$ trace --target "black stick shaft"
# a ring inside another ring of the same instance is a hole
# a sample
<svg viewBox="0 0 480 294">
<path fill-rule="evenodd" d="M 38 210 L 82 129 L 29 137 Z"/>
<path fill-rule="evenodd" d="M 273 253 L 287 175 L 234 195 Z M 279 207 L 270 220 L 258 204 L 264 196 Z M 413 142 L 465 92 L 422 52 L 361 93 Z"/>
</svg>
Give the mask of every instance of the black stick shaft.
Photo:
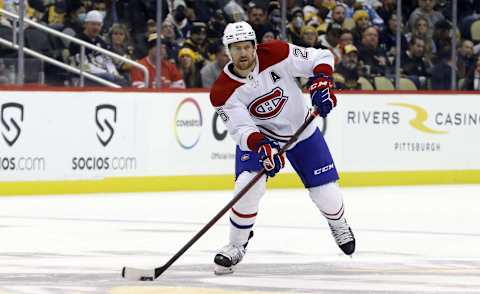
<svg viewBox="0 0 480 294">
<path fill-rule="evenodd" d="M 256 184 L 265 173 L 265 169 L 262 169 L 234 198 L 207 223 L 201 230 L 178 251 L 174 256 L 161 267 L 155 268 L 155 279 L 159 276 L 166 270 L 180 257 L 197 241 L 229 210 Z M 306 120 L 279 152 L 279 154 L 283 154 L 298 138 L 300 135 L 316 117 L 317 113 L 315 111 L 310 114 Z"/>
</svg>

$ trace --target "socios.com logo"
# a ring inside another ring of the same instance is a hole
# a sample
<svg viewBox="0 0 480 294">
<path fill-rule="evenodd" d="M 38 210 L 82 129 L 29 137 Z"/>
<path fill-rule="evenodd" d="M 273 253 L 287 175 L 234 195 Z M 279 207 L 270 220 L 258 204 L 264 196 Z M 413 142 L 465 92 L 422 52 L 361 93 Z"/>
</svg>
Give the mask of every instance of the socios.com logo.
<svg viewBox="0 0 480 294">
<path fill-rule="evenodd" d="M 101 104 L 95 107 L 95 121 L 98 128 L 97 137 L 101 144 L 105 147 L 109 144 L 113 137 L 115 132 L 114 126 L 115 126 L 117 119 L 117 109 L 115 105 L 109 104 Z"/>
<path fill-rule="evenodd" d="M 413 119 L 409 121 L 409 124 L 414 128 L 420 131 L 425 133 L 436 134 L 444 134 L 448 133 L 447 131 L 439 130 L 434 129 L 426 125 L 426 121 L 428 120 L 428 112 L 424 109 L 418 106 L 410 104 L 404 103 L 390 103 L 390 105 L 404 107 L 412 110 L 415 111 L 416 115 Z"/>
<path fill-rule="evenodd" d="M 9 146 L 13 146 L 18 139 L 21 133 L 21 125 L 24 119 L 24 106 L 19 103 L 12 102 L 8 103 L 1 104 L 0 117 L 1 124 L 2 130 L 2 136 L 5 141 Z"/>
<path fill-rule="evenodd" d="M 182 100 L 177 107 L 174 118 L 174 131 L 176 139 L 178 143 L 182 148 L 187 149 L 191 149 L 198 143 L 200 139 L 203 122 L 201 110 L 199 105 L 197 101 L 190 97 Z"/>
</svg>

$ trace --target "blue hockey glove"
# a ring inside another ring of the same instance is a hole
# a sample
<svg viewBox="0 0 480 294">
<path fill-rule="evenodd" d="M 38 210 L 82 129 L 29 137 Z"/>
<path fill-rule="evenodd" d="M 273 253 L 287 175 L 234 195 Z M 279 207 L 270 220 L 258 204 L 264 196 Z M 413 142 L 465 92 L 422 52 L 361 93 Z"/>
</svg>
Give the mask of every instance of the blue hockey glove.
<svg viewBox="0 0 480 294">
<path fill-rule="evenodd" d="M 285 159 L 284 154 L 278 154 L 280 147 L 278 143 L 274 141 L 265 138 L 259 142 L 257 150 L 259 155 L 259 161 L 261 165 L 265 168 L 266 174 L 270 177 L 274 177 L 276 173 L 278 173 L 285 165 Z"/>
<path fill-rule="evenodd" d="M 336 106 L 337 102 L 336 97 L 332 90 L 334 86 L 331 78 L 324 75 L 319 75 L 321 76 L 316 76 L 309 79 L 309 89 L 312 101 L 312 105 L 316 107 L 318 112 L 321 117 L 326 117 L 331 110 Z"/>
</svg>

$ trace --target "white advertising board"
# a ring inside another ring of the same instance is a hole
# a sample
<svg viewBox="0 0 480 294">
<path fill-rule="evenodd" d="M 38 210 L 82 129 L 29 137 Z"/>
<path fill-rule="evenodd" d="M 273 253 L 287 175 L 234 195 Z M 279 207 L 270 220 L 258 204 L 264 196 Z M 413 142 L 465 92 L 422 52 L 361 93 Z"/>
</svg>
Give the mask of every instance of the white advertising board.
<svg viewBox="0 0 480 294">
<path fill-rule="evenodd" d="M 208 92 L 175 92 L 159 93 L 137 92 L 83 92 L 3 91 L 0 97 L 0 181 L 100 179 L 106 177 L 210 175 L 233 175 L 235 145 L 210 103 Z M 348 172 L 439 170 L 480 170 L 480 100 L 476 95 L 416 94 L 388 94 L 378 95 L 356 94 L 339 94 L 337 107 L 325 121 L 318 119 L 316 123 L 324 131 L 339 172 Z"/>
</svg>

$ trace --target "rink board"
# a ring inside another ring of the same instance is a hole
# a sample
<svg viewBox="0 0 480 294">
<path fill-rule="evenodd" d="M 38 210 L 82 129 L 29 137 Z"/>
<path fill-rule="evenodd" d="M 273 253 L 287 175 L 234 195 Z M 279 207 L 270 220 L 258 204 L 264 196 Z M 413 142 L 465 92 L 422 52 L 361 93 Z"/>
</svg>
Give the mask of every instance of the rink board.
<svg viewBox="0 0 480 294">
<path fill-rule="evenodd" d="M 181 92 L 57 91 L 2 91 L 0 98 L 0 195 L 25 194 L 43 194 L 229 189 L 233 186 L 234 142 L 228 135 L 221 119 L 210 104 L 208 92 Z M 338 94 L 339 105 L 327 119 L 316 120 L 327 141 L 341 175 L 340 184 L 344 186 L 480 183 L 480 110 L 478 95 L 464 93 L 448 94 L 384 93 L 380 94 Z M 270 181 L 269 185 L 274 188 L 300 187 L 301 183 L 288 165 L 283 173 Z"/>
</svg>

